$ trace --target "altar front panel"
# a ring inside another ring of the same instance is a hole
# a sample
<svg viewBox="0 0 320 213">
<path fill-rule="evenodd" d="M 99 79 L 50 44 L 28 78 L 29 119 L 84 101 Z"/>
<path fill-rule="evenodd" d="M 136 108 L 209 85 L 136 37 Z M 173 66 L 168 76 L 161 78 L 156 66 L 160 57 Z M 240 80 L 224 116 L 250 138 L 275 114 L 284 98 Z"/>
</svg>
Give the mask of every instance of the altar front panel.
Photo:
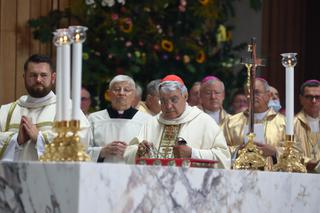
<svg viewBox="0 0 320 213">
<path fill-rule="evenodd" d="M 257 212 L 318 212 L 318 199 L 320 195 L 320 176 L 316 174 L 281 173 L 270 172 L 188 168 L 141 166 L 117 164 L 77 163 L 36 163 L 32 162 L 20 163 L 1 162 L 0 167 L 0 213 L 2 207 L 10 209 L 20 209 L 24 212 L 134 212 Z"/>
</svg>

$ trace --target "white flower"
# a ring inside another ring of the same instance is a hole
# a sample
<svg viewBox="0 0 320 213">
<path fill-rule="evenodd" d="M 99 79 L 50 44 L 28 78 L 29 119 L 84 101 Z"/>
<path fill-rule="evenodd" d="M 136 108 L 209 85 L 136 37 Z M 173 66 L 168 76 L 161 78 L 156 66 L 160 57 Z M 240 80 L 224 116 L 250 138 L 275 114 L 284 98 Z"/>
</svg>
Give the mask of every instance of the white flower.
<svg viewBox="0 0 320 213">
<path fill-rule="evenodd" d="M 94 4 L 96 2 L 93 0 L 85 0 L 85 3 L 88 5 Z"/>
<path fill-rule="evenodd" d="M 102 0 L 101 3 L 101 4 L 103 7 L 106 6 L 111 7 L 115 4 L 115 0 Z"/>
<path fill-rule="evenodd" d="M 125 0 L 118 0 L 118 4 L 119 3 L 123 5 L 125 4 Z"/>
</svg>

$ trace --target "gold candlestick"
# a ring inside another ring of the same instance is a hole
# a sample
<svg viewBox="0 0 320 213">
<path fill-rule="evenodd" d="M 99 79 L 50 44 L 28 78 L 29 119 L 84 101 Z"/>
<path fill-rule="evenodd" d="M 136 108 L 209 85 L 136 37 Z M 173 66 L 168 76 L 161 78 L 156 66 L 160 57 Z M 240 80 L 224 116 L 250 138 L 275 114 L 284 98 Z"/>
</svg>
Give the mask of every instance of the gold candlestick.
<svg viewBox="0 0 320 213">
<path fill-rule="evenodd" d="M 262 155 L 262 151 L 258 149 L 254 143 L 253 138 L 254 140 L 255 134 L 253 133 L 249 133 L 248 138 L 248 142 L 244 147 L 243 149 L 239 150 L 239 155 L 235 161 L 233 165 L 234 170 L 235 169 L 250 170 L 266 170 L 266 160 Z"/>
<path fill-rule="evenodd" d="M 286 139 L 285 144 L 284 151 L 283 153 L 278 160 L 278 162 L 273 168 L 274 171 L 293 172 L 306 173 L 307 171 L 305 166 L 302 162 L 302 158 L 300 154 L 297 150 L 293 148 L 294 139 L 294 135 L 286 135 Z"/>
<path fill-rule="evenodd" d="M 40 161 L 46 161 L 44 162 L 53 161 L 89 161 L 90 157 L 86 154 L 84 150 L 84 146 L 80 142 L 80 138 L 78 134 L 80 127 L 80 120 L 73 120 L 71 121 L 63 121 L 55 122 L 54 127 L 57 133 L 57 135 L 51 143 L 45 146 L 45 153 L 40 157 Z"/>
</svg>

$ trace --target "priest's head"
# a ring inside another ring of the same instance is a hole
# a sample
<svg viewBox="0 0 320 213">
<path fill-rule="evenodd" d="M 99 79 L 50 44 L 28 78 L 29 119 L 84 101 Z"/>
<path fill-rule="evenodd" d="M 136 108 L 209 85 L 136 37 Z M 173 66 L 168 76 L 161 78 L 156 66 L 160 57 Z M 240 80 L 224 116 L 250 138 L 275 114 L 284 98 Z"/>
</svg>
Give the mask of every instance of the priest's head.
<svg viewBox="0 0 320 213">
<path fill-rule="evenodd" d="M 255 92 L 254 110 L 255 113 L 259 113 L 267 111 L 269 109 L 268 104 L 271 97 L 270 91 L 270 87 L 268 83 L 265 79 L 261 78 L 256 78 L 255 83 L 255 89 L 254 94 Z"/>
<path fill-rule="evenodd" d="M 135 84 L 134 80 L 130 77 L 126 75 L 117 75 L 111 80 L 109 84 L 109 88 L 108 92 L 110 99 L 113 110 L 114 109 L 118 111 L 122 111 L 126 110 L 130 108 L 135 97 Z"/>
<path fill-rule="evenodd" d="M 147 84 L 146 89 L 146 94 L 145 103 L 148 108 L 152 113 L 157 114 L 161 111 L 160 101 L 159 96 L 159 92 L 158 90 L 160 82 L 160 79 L 155 79 L 157 80 L 153 80 Z"/>
<path fill-rule="evenodd" d="M 200 94 L 201 82 L 197 81 L 198 82 L 194 82 L 194 83 L 189 91 L 188 102 L 190 106 L 196 106 L 200 105 L 201 101 L 200 100 Z"/>
<path fill-rule="evenodd" d="M 223 107 L 223 103 L 225 96 L 225 90 L 224 83 L 218 78 L 214 76 L 207 76 L 201 81 L 200 96 L 201 104 L 203 108 L 204 109 L 209 111 L 214 112 L 221 110 Z"/>
<path fill-rule="evenodd" d="M 171 120 L 180 117 L 185 110 L 188 97 L 187 89 L 183 81 L 179 76 L 175 75 L 169 75 L 167 76 L 161 80 L 161 82 L 159 86 L 159 95 L 161 104 L 162 116 L 164 119 Z"/>
<path fill-rule="evenodd" d="M 320 116 L 320 81 L 316 80 L 309 80 L 302 84 L 300 88 L 300 97 L 299 95 L 301 105 L 302 105 L 304 112 L 311 117 L 316 118 Z"/>
<path fill-rule="evenodd" d="M 53 89 L 55 81 L 56 75 L 56 74 L 53 70 L 51 59 L 47 56 L 41 55 L 31 55 L 27 60 L 24 65 L 24 72 L 23 76 L 26 90 L 28 91 L 29 95 L 35 98 L 40 98 L 45 96 Z"/>
</svg>

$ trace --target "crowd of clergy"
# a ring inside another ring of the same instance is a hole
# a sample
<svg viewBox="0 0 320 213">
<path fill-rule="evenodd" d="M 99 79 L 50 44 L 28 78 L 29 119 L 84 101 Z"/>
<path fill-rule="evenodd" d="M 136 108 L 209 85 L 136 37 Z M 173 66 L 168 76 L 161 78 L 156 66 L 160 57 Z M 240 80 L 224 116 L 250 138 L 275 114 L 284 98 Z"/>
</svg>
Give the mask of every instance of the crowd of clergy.
<svg viewBox="0 0 320 213">
<path fill-rule="evenodd" d="M 125 75 L 115 75 L 109 83 L 107 93 L 111 103 L 104 109 L 90 113 L 91 97 L 89 91 L 83 87 L 81 93 L 81 106 L 82 112 L 80 122 L 81 126 L 80 137 L 92 161 L 97 162 L 127 163 L 131 164 L 135 163 L 136 158 L 144 157 L 153 158 L 187 158 L 211 160 L 217 161 L 217 168 L 232 168 L 232 164 L 238 153 L 248 141 L 247 134 L 249 130 L 248 93 L 245 87 L 238 90 L 232 96 L 230 110 L 226 111 L 223 107 L 225 96 L 225 85 L 220 79 L 212 75 L 208 76 L 197 82 L 188 90 L 182 78 L 174 74 L 170 74 L 159 79 L 152 80 L 146 85 L 139 86 L 132 77 Z M 52 127 L 55 120 L 56 104 L 56 97 L 54 90 L 56 75 L 50 58 L 43 55 L 31 55 L 25 63 L 23 75 L 27 95 L 21 96 L 17 101 L 0 106 L 0 161 L 16 161 L 37 160 L 45 151 L 45 145 L 50 143 L 56 135 Z M 285 119 L 284 110 L 281 106 L 278 91 L 262 78 L 255 78 L 255 94 L 253 110 L 254 114 L 254 141 L 265 157 L 270 157 L 275 164 L 282 153 L 285 136 Z M 300 112 L 295 115 L 294 124 L 295 147 L 303 157 L 303 161 L 309 172 L 320 172 L 320 81 L 316 79 L 304 81 L 300 88 L 300 94 L 295 95 L 302 105 Z M 142 102 L 142 93 L 143 89 L 145 95 Z"/>
</svg>

